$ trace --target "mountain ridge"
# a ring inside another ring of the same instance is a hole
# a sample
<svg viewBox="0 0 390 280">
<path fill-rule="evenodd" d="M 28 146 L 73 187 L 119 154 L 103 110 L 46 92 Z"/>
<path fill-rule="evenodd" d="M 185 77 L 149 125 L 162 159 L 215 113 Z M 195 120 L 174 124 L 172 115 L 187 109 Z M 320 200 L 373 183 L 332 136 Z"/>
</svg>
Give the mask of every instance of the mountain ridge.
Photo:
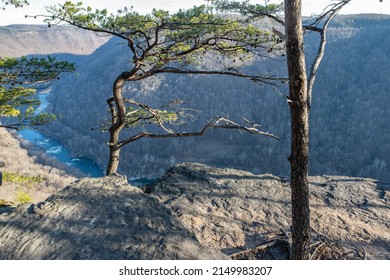
<svg viewBox="0 0 390 280">
<path fill-rule="evenodd" d="M 2 44 L 0 46 L 0 56 L 17 57 L 29 55 L 46 55 L 56 53 L 62 53 L 86 55 L 92 53 L 97 47 L 106 42 L 110 38 L 99 36 L 91 32 L 84 31 L 74 27 L 68 26 L 54 26 L 50 28 L 46 25 L 10 25 L 8 26 L 0 26 L 0 36 Z"/>
<path fill-rule="evenodd" d="M 370 16 L 340 17 L 329 30 L 328 43 L 323 63 L 320 68 L 314 92 L 311 114 L 311 147 L 310 170 L 312 175 L 328 174 L 370 177 L 390 181 L 390 146 L 386 144 L 390 136 L 390 132 L 386 123 L 390 122 L 390 117 L 385 104 L 389 104 L 388 83 L 389 46 L 390 17 Z M 263 129 L 279 136 L 282 140 L 278 142 L 261 138 L 217 131 L 198 139 L 180 139 L 155 141 L 143 139 L 123 148 L 121 172 L 134 177 L 159 177 L 173 164 L 190 160 L 199 161 L 207 164 L 245 169 L 257 173 L 270 173 L 282 176 L 288 175 L 289 135 L 289 114 L 286 100 L 287 88 L 258 87 L 247 81 L 224 77 L 159 75 L 141 82 L 130 83 L 125 86 L 125 95 L 150 105 L 158 107 L 174 99 L 183 99 L 189 107 L 203 112 L 196 115 L 197 121 L 186 125 L 185 130 L 195 130 L 216 115 L 227 114 L 234 119 L 239 119 L 243 116 L 260 124 Z M 63 119 L 52 126 L 48 132 L 58 137 L 77 154 L 93 157 L 103 168 L 106 164 L 108 151 L 106 144 L 108 136 L 97 132 L 98 124 L 108 118 L 106 100 L 111 94 L 112 81 L 129 63 L 131 55 L 125 45 L 121 45 L 120 40 L 112 40 L 92 54 L 79 68 L 87 71 L 72 81 L 73 89 L 66 80 L 57 86 L 52 97 L 53 112 L 63 115 Z M 249 66 L 255 74 L 264 72 L 274 75 L 286 75 L 286 68 L 283 62 L 264 60 Z M 306 50 L 308 63 L 316 53 L 317 36 L 310 33 L 306 39 Z M 73 136 L 89 143 L 88 150 L 69 140 Z M 88 112 L 83 110 L 88 103 Z M 209 64 L 215 63 L 210 59 Z"/>
<path fill-rule="evenodd" d="M 372 177 L 390 182 L 390 147 L 387 143 L 390 136 L 388 125 L 389 115 L 386 104 L 390 102 L 388 93 L 389 85 L 388 80 L 390 59 L 388 55 L 390 43 L 388 38 L 390 16 L 367 15 L 363 16 L 338 16 L 329 29 L 328 43 L 323 63 L 320 68 L 315 88 L 311 114 L 311 146 L 310 169 L 311 175 L 326 174 Z M 133 177 L 159 177 L 173 164 L 190 160 L 199 161 L 212 165 L 233 167 L 258 173 L 270 173 L 282 176 L 288 176 L 289 165 L 286 159 L 289 154 L 289 117 L 286 99 L 287 87 L 280 87 L 275 91 L 268 87 L 258 87 L 243 80 L 213 77 L 160 75 L 141 82 L 126 85 L 126 94 L 148 104 L 159 107 L 173 99 L 182 99 L 192 108 L 203 112 L 195 116 L 199 121 L 187 125 L 186 130 L 196 130 L 215 115 L 227 114 L 234 119 L 246 118 L 261 124 L 263 129 L 280 136 L 282 140 L 277 142 L 261 138 L 217 131 L 198 139 L 146 140 L 135 142 L 123 149 L 121 172 Z M 106 99 L 111 96 L 112 82 L 117 74 L 125 68 L 130 60 L 131 54 L 120 40 L 114 39 L 99 47 L 94 54 L 84 57 L 79 66 L 80 75 L 64 78 L 52 88 L 54 92 L 50 98 L 52 111 L 63 117 L 49 128 L 43 128 L 45 132 L 59 139 L 77 155 L 92 157 L 104 168 L 107 163 L 108 150 L 106 144 L 109 135 L 98 133 L 99 124 L 109 118 Z M 250 66 L 255 71 L 263 71 L 279 75 L 286 75 L 284 62 L 268 61 Z M 306 39 L 306 50 L 308 63 L 316 53 L 317 36 L 310 33 Z"/>
</svg>

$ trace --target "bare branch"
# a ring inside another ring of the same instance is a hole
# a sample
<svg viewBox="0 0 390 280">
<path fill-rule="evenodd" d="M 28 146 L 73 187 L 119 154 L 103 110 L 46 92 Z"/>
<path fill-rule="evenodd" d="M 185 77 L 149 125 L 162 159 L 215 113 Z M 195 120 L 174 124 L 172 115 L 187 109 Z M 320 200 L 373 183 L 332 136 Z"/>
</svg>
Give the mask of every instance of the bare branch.
<svg viewBox="0 0 390 280">
<path fill-rule="evenodd" d="M 310 25 L 305 28 L 312 31 L 319 32 L 321 37 L 316 57 L 314 61 L 311 66 L 309 74 L 307 89 L 307 95 L 308 93 L 307 102 L 309 109 L 311 108 L 312 93 L 318 69 L 324 55 L 325 48 L 327 40 L 327 29 L 329 25 L 334 18 L 344 6 L 348 4 L 351 0 L 345 0 L 328 6 L 328 8 Z M 324 23 L 321 29 L 317 26 L 324 20 L 326 21 Z"/>
<path fill-rule="evenodd" d="M 271 85 L 276 85 L 275 82 L 279 82 L 284 83 L 288 81 L 288 79 L 286 78 L 277 77 L 269 76 L 255 76 L 246 74 L 236 71 L 233 70 L 235 69 L 231 69 L 231 71 L 214 71 L 202 70 L 180 69 L 172 67 L 166 67 L 159 69 L 155 70 L 154 74 L 155 73 L 163 73 L 186 74 L 209 75 L 220 75 L 233 76 L 243 78 L 250 80 L 254 82 L 266 84 Z"/>
<path fill-rule="evenodd" d="M 144 104 L 137 102 L 133 100 L 128 99 L 124 99 L 123 98 L 124 102 L 134 105 L 135 105 L 141 108 L 151 114 L 151 116 L 149 117 L 140 117 L 137 119 L 131 122 L 131 124 L 135 123 L 141 120 L 150 120 L 155 119 L 157 123 L 158 126 L 168 133 L 172 133 L 173 132 L 172 130 L 165 127 L 161 118 L 159 110 L 155 109 L 153 109 L 150 107 Z"/>
<path fill-rule="evenodd" d="M 182 132 L 176 133 L 158 134 L 146 132 L 142 132 L 135 135 L 125 140 L 119 142 L 115 147 L 119 149 L 128 144 L 135 141 L 145 137 L 152 138 L 169 138 L 188 137 L 192 137 L 203 136 L 206 131 L 210 129 L 234 129 L 247 132 L 247 133 L 261 135 L 269 137 L 279 140 L 281 139 L 270 133 L 261 131 L 257 129 L 255 124 L 250 127 L 243 126 L 224 117 L 217 117 L 205 125 L 200 131 L 194 132 Z"/>
<path fill-rule="evenodd" d="M 308 25 L 302 27 L 307 30 L 319 32 L 323 29 L 327 27 L 324 26 L 328 24 L 332 19 L 329 20 L 329 17 L 333 17 L 347 4 L 352 0 L 341 0 L 336 3 L 330 4 L 326 7 L 324 9 L 319 15 L 315 15 L 310 18 L 313 19 L 315 20 Z M 318 28 L 318 26 L 324 19 L 326 22 L 322 28 Z"/>
<path fill-rule="evenodd" d="M 229 11 L 235 13 L 239 13 L 239 14 L 248 16 L 250 20 L 251 19 L 265 17 L 270 19 L 282 25 L 284 25 L 284 21 L 278 16 L 269 12 L 267 12 L 261 9 L 255 9 L 259 7 L 260 6 L 255 5 L 251 5 L 245 2 L 231 1 L 212 1 L 212 0 L 209 2 L 216 4 L 216 8 L 219 10 L 224 11 Z"/>
</svg>

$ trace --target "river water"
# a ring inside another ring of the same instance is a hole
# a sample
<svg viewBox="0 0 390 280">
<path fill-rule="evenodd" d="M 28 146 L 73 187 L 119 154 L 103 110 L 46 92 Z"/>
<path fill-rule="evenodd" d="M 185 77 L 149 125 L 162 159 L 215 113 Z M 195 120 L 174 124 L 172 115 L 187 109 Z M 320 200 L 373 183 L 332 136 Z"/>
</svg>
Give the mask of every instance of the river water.
<svg viewBox="0 0 390 280">
<path fill-rule="evenodd" d="M 18 132 L 24 139 L 29 141 L 44 151 L 49 155 L 54 157 L 65 164 L 76 168 L 80 170 L 89 177 L 99 177 L 103 176 L 103 172 L 97 164 L 92 160 L 87 158 L 79 157 L 72 157 L 70 150 L 62 146 L 60 142 L 48 136 L 43 134 L 36 130 L 28 129 L 23 129 Z"/>
<path fill-rule="evenodd" d="M 88 177 L 101 177 L 105 175 L 103 171 L 96 162 L 91 159 L 83 157 L 78 157 L 72 156 L 71 151 L 63 146 L 61 142 L 36 130 L 27 128 L 18 131 L 18 134 L 24 138 L 24 139 L 29 141 L 39 148 L 43 150 L 47 154 L 55 158 L 69 166 L 71 166 L 80 170 Z M 140 186 L 149 184 L 157 181 L 153 179 L 141 178 L 129 178 L 127 181 L 133 185 Z M 45 94 L 37 94 L 37 96 L 41 102 L 40 106 L 36 109 L 36 113 L 44 111 L 48 105 L 47 99 L 48 95 L 46 92 Z"/>
<path fill-rule="evenodd" d="M 104 175 L 104 174 L 100 167 L 91 159 L 86 158 L 82 157 L 76 157 L 72 156 L 71 151 L 63 146 L 59 141 L 48 136 L 36 130 L 30 129 L 24 129 L 19 131 L 18 130 L 18 134 L 38 147 L 44 151 L 49 155 L 54 157 L 67 165 L 71 166 L 80 170 L 85 174 L 90 177 L 100 177 Z M 47 98 L 49 94 L 39 94 L 37 95 L 41 102 L 41 105 L 37 108 L 36 112 L 38 113 L 44 111 L 48 105 Z"/>
</svg>

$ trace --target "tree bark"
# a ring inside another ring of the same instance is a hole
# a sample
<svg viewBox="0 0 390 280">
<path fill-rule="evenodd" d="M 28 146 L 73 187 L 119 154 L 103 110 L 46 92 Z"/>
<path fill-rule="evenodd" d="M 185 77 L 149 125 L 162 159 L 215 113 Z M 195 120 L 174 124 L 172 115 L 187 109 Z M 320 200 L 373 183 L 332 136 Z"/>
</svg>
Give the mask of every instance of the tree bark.
<svg viewBox="0 0 390 280">
<path fill-rule="evenodd" d="M 289 158 L 291 166 L 291 182 L 292 204 L 292 244 L 291 259 L 309 259 L 310 234 L 310 218 L 309 197 L 308 174 L 309 136 L 309 110 L 307 100 L 307 81 L 304 48 L 302 23 L 301 14 L 301 0 L 285 0 L 285 21 L 287 61 L 288 65 L 290 110 L 291 124 L 291 154 Z"/>
<path fill-rule="evenodd" d="M 122 89 L 125 82 L 128 77 L 125 73 L 122 73 L 115 81 L 113 85 L 113 94 L 115 105 L 115 112 L 111 111 L 112 117 L 112 125 L 109 130 L 110 134 L 109 149 L 109 160 L 106 172 L 106 176 L 117 172 L 118 166 L 119 166 L 120 148 L 118 145 L 119 141 L 119 136 L 121 131 L 125 125 L 126 117 L 126 109 L 122 94 Z"/>
<path fill-rule="evenodd" d="M 107 167 L 106 172 L 106 176 L 108 176 L 117 172 L 119 166 L 120 152 L 121 149 L 116 147 L 116 144 L 114 145 L 110 144 L 112 143 L 118 143 L 119 141 L 119 134 L 120 130 L 114 134 L 110 133 L 110 139 L 109 154 L 109 158 Z"/>
</svg>

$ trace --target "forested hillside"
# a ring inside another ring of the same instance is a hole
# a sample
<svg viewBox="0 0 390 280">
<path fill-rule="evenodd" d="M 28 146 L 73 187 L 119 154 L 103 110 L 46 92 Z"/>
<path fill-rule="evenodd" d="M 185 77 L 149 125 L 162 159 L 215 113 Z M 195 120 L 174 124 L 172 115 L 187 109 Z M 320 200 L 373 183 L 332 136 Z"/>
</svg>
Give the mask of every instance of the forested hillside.
<svg viewBox="0 0 390 280">
<path fill-rule="evenodd" d="M 0 56 L 6 56 L 17 57 L 34 54 L 35 55 L 40 54 L 67 53 L 84 55 L 82 54 L 89 54 L 95 50 L 95 49 L 110 38 L 97 36 L 91 32 L 84 31 L 71 26 L 53 26 L 49 28 L 45 25 L 11 25 L 9 26 L 0 26 L 0 33 L 1 42 L 0 47 Z"/>
<path fill-rule="evenodd" d="M 329 38 L 325 57 L 320 69 L 315 87 L 311 115 L 311 150 L 310 175 L 324 174 L 372 177 L 383 180 L 390 180 L 390 127 L 390 114 L 387 107 L 390 102 L 390 89 L 388 77 L 390 73 L 390 16 L 362 15 L 338 17 L 329 32 Z M 180 99 L 186 102 L 185 106 L 200 110 L 196 115 L 197 120 L 185 125 L 185 131 L 198 130 L 206 121 L 218 115 L 227 114 L 233 119 L 238 119 L 242 116 L 261 124 L 263 129 L 279 136 L 281 141 L 229 131 L 209 131 L 206 136 L 200 138 L 155 140 L 142 139 L 127 146 L 122 150 L 121 172 L 130 176 L 157 177 L 173 164 L 184 161 L 196 161 L 214 165 L 244 169 L 257 173 L 269 173 L 285 176 L 289 173 L 287 158 L 289 154 L 289 112 L 286 100 L 287 87 L 259 86 L 243 79 L 212 76 L 159 75 L 141 82 L 127 85 L 126 96 L 153 106 L 161 106 L 174 99 Z M 99 124 L 109 117 L 106 99 L 110 97 L 112 84 L 116 76 L 124 70 L 131 57 L 127 47 L 120 40 L 112 39 L 84 60 L 78 69 L 79 75 L 62 80 L 53 89 L 51 99 L 53 112 L 62 118 L 47 129 L 49 133 L 59 138 L 77 154 L 94 158 L 103 168 L 107 162 L 108 150 L 107 146 L 108 134 L 99 132 Z M 286 64 L 283 59 L 271 60 L 259 60 L 249 66 L 254 73 L 270 73 L 286 77 Z M 317 34 L 307 34 L 305 49 L 311 62 L 316 52 Z M 129 134 L 141 129 L 148 131 L 149 127 L 131 128 Z M 219 62 L 209 59 L 210 66 Z"/>
</svg>

